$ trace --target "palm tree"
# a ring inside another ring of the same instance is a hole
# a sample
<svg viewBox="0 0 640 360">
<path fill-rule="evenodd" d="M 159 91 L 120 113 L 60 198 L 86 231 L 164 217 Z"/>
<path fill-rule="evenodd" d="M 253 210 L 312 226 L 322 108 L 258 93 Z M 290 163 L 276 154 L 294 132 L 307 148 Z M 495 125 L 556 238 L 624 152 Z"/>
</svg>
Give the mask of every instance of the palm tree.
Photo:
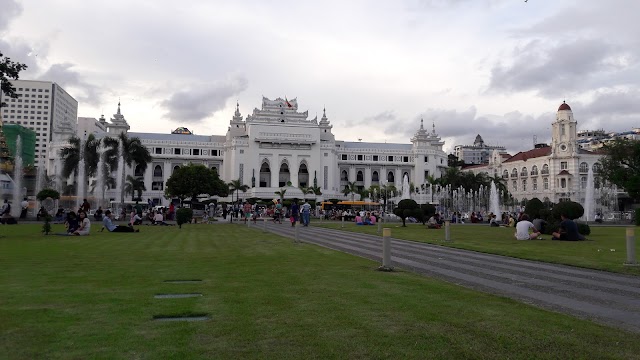
<svg viewBox="0 0 640 360">
<path fill-rule="evenodd" d="M 134 197 L 135 192 L 137 192 L 138 200 L 141 200 L 142 191 L 146 191 L 146 187 L 145 187 L 143 179 L 132 177 L 131 175 L 127 175 L 126 179 L 127 181 L 125 185 L 125 189 L 124 190 L 126 194 L 132 194 L 132 201 L 136 200 Z"/>
<path fill-rule="evenodd" d="M 303 202 L 306 202 L 306 195 L 309 194 L 315 194 L 315 192 L 311 187 L 305 186 L 299 186 L 298 188 L 300 189 L 303 195 Z"/>
<path fill-rule="evenodd" d="M 242 184 L 241 179 L 236 179 L 238 180 L 232 180 L 232 181 L 228 183 L 229 189 L 231 193 L 232 197 L 232 204 L 233 202 L 233 193 L 239 191 L 246 192 L 249 188 L 249 186 Z M 233 216 L 233 211 L 230 218 L 230 222 L 232 222 Z M 239 194 L 237 194 L 236 199 L 239 199 Z"/>
<path fill-rule="evenodd" d="M 379 191 L 380 189 L 379 195 L 382 200 L 383 198 L 384 204 L 384 210 L 386 213 L 386 208 L 387 200 L 391 197 L 391 193 L 396 192 L 398 191 L 394 185 L 385 184 L 381 186 L 380 185 Z"/>
<path fill-rule="evenodd" d="M 60 150 L 60 156 L 63 164 L 61 174 L 63 178 L 69 178 L 73 173 L 77 174 L 81 158 L 84 157 L 85 169 L 85 176 L 90 177 L 95 176 L 97 170 L 99 159 L 99 153 L 98 149 L 102 140 L 95 138 L 94 134 L 89 134 L 84 144 L 80 138 L 76 136 L 71 137 L 69 140 L 69 146 L 65 147 Z M 84 179 L 77 179 L 78 182 L 85 181 Z"/>
<path fill-rule="evenodd" d="M 316 196 L 322 195 L 322 192 L 320 187 L 318 186 L 313 186 L 309 187 L 313 192 Z"/>
<path fill-rule="evenodd" d="M 273 193 L 277 195 L 281 198 L 280 199 L 282 203 L 284 201 L 284 197 L 286 193 L 287 189 L 286 188 L 282 188 L 278 191 L 276 191 Z"/>
<path fill-rule="evenodd" d="M 141 171 L 144 173 L 148 164 L 153 160 L 149 151 L 142 143 L 138 137 L 129 137 L 125 132 L 119 134 L 117 138 L 112 138 L 108 137 L 103 140 L 104 144 L 107 149 L 105 152 L 105 161 L 109 166 L 112 171 L 116 170 L 118 166 L 118 161 L 120 157 L 122 157 L 125 165 L 131 167 L 134 165 L 140 166 Z M 124 189 L 121 189 L 121 204 L 124 204 Z M 124 183 L 125 177 L 125 172 L 123 168 L 121 181 Z M 120 154 L 120 145 L 122 145 L 122 154 Z"/>
<path fill-rule="evenodd" d="M 342 192 L 345 196 L 347 196 L 351 194 L 352 200 L 353 202 L 354 200 L 355 194 L 358 193 L 358 189 L 355 181 L 351 182 L 348 182 Z"/>
</svg>

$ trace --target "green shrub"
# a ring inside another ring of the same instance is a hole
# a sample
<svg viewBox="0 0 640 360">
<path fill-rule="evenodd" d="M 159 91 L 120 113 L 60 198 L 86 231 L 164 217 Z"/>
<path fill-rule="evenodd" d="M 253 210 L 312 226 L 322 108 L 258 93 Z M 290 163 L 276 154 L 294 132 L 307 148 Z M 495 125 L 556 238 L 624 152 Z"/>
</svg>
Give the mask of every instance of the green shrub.
<svg viewBox="0 0 640 360">
<path fill-rule="evenodd" d="M 540 217 L 541 215 L 541 211 L 545 209 L 545 207 L 543 203 L 537 198 L 533 198 L 527 202 L 525 208 L 525 213 L 529 214 L 530 219 L 534 219 Z"/>
<path fill-rule="evenodd" d="M 428 219 L 436 213 L 436 208 L 434 205 L 430 204 L 422 204 L 420 205 L 421 213 L 419 218 L 417 217 L 418 220 L 424 225 Z"/>
<path fill-rule="evenodd" d="M 179 208 L 176 213 L 176 220 L 179 227 L 181 228 L 181 225 L 186 223 L 190 223 L 193 217 L 193 210 L 190 208 Z"/>
<path fill-rule="evenodd" d="M 44 219 L 44 222 L 42 228 L 42 233 L 44 233 L 44 235 L 48 235 L 51 231 L 51 226 L 50 221 L 51 223 L 52 218 L 50 215 L 46 215 Z"/>
<path fill-rule="evenodd" d="M 587 236 L 585 235 L 590 235 L 591 232 L 590 227 L 588 224 L 584 223 L 577 223 L 578 231 L 581 234 Z"/>
<path fill-rule="evenodd" d="M 405 223 L 406 218 L 412 216 L 417 217 L 421 217 L 422 211 L 419 206 L 414 200 L 410 199 L 404 199 L 399 202 L 396 208 L 393 209 L 393 213 L 397 216 L 401 218 L 403 222 L 403 227 L 406 227 L 406 221 Z"/>
<path fill-rule="evenodd" d="M 568 218 L 573 220 L 581 217 L 584 213 L 584 209 L 582 205 L 576 202 L 570 201 L 564 201 L 555 205 L 552 210 L 553 218 L 559 221 L 561 214 L 565 214 Z"/>
<path fill-rule="evenodd" d="M 53 189 L 47 188 L 40 190 L 36 196 L 37 200 L 42 201 L 48 198 L 51 198 L 55 200 L 60 198 L 60 193 L 57 191 Z"/>
</svg>

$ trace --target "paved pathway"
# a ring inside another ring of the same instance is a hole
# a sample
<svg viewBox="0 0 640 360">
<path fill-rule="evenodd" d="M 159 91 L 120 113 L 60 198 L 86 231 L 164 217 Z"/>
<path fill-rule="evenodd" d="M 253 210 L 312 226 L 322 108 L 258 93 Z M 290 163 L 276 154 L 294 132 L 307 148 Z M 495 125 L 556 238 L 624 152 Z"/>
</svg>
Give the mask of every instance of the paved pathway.
<svg viewBox="0 0 640 360">
<path fill-rule="evenodd" d="M 640 332 L 640 277 L 631 276 L 568 266 L 538 262 L 451 248 L 396 239 L 392 239 L 392 262 L 396 266 L 478 290 L 501 295 L 552 310 L 567 313 L 636 332 Z M 299 232 L 302 241 L 357 255 L 374 260 L 381 261 L 382 237 L 310 226 L 312 227 L 300 227 Z M 293 238 L 294 230 L 287 222 L 281 225 L 268 222 L 266 229 L 283 236 Z M 259 228 L 263 230 L 263 224 L 258 224 Z"/>
</svg>

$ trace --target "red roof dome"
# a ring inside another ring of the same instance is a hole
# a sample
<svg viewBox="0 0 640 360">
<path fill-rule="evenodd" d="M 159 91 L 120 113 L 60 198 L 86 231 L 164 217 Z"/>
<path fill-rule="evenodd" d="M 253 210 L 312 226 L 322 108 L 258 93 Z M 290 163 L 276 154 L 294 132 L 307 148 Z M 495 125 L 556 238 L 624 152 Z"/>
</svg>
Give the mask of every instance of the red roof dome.
<svg viewBox="0 0 640 360">
<path fill-rule="evenodd" d="M 568 110 L 571 111 L 571 109 L 569 105 L 564 101 L 563 102 L 558 109 L 558 111 L 564 110 Z"/>
</svg>

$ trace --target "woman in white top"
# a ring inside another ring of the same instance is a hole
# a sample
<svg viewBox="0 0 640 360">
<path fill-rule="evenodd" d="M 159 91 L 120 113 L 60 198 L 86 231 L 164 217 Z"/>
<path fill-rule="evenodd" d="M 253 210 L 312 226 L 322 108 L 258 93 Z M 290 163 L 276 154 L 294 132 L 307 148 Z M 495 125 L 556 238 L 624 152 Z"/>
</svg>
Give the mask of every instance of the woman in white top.
<svg viewBox="0 0 640 360">
<path fill-rule="evenodd" d="M 529 216 L 527 214 L 523 214 L 520 221 L 517 222 L 516 227 L 516 231 L 515 236 L 517 240 L 529 240 L 538 239 L 541 234 L 529 220 Z M 529 229 L 533 229 L 532 233 L 529 233 Z"/>
<path fill-rule="evenodd" d="M 80 211 L 78 212 L 79 220 L 79 227 L 74 233 L 73 231 L 73 235 L 89 235 L 90 233 L 90 229 L 91 225 L 90 221 L 87 216 L 85 211 Z"/>
</svg>

